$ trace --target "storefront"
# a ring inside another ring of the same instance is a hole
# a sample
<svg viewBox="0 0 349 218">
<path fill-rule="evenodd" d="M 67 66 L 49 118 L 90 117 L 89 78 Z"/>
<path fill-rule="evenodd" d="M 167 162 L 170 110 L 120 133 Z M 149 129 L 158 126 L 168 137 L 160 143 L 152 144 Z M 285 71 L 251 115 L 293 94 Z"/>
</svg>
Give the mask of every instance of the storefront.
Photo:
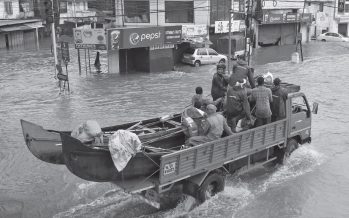
<svg viewBox="0 0 349 218">
<path fill-rule="evenodd" d="M 210 28 L 210 40 L 213 43 L 212 48 L 213 48 L 218 52 L 224 54 L 228 54 L 229 52 L 229 21 L 216 21 L 215 23 L 215 27 Z M 231 23 L 231 29 L 230 27 L 231 35 L 231 53 L 233 56 L 235 52 L 237 53 L 241 53 L 244 51 L 245 45 L 245 28 L 246 30 L 245 21 L 243 20 L 233 20 Z"/>
<path fill-rule="evenodd" d="M 172 70 L 174 65 L 174 57 L 173 57 L 175 45 L 181 43 L 182 26 L 166 26 L 164 27 L 129 28 L 118 28 L 108 29 L 108 48 L 109 72 L 118 72 L 122 73 L 129 72 L 159 72 Z"/>
<path fill-rule="evenodd" d="M 34 48 L 39 46 L 38 39 L 39 41 L 39 28 L 43 28 L 41 21 L 32 20 L 34 21 L 23 21 L 19 22 L 13 21 L 6 21 L 0 22 L 0 49 L 14 49 L 23 47 Z"/>
<path fill-rule="evenodd" d="M 258 26 L 258 37 L 257 41 L 259 46 L 281 45 L 294 44 L 296 43 L 296 36 L 297 36 L 299 21 L 303 25 L 311 22 L 311 14 L 307 13 L 302 16 L 301 14 L 291 13 L 275 14 L 268 12 L 264 14 L 264 15 L 262 24 Z M 302 35 L 305 35 L 303 40 L 308 41 L 309 37 L 309 28 L 301 28 Z"/>
</svg>

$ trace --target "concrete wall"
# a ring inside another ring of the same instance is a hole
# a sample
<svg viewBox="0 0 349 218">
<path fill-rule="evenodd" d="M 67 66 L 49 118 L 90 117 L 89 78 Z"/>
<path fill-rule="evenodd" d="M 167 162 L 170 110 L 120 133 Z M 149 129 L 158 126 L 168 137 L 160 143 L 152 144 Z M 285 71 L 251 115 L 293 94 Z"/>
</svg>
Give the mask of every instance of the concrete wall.
<svg viewBox="0 0 349 218">
<path fill-rule="evenodd" d="M 15 19 L 19 17 L 20 16 L 19 5 L 19 1 L 17 0 L 6 0 L 7 3 L 9 1 L 12 2 L 12 8 L 13 14 L 11 15 L 7 14 L 5 8 L 5 0 L 0 0 L 0 19 Z"/>
<path fill-rule="evenodd" d="M 95 16 L 97 12 L 93 11 L 89 11 L 88 6 L 88 2 L 86 1 L 76 1 L 74 2 L 68 2 L 67 7 L 67 13 L 60 13 L 60 24 L 63 24 L 65 20 L 70 20 L 74 21 L 76 19 L 72 19 L 72 17 L 84 17 Z M 94 18 L 94 22 L 95 21 L 98 19 Z"/>
<path fill-rule="evenodd" d="M 150 14 L 150 23 L 128 23 L 124 22 L 124 26 L 152 26 L 156 25 L 163 26 L 177 25 L 188 24 L 205 24 L 209 25 L 210 19 L 210 13 L 209 9 L 210 1 L 208 0 L 194 0 L 194 23 L 165 23 L 165 1 L 172 1 L 170 0 L 149 0 L 150 8 L 151 13 Z M 116 10 L 116 23 L 122 24 L 121 18 L 123 13 L 119 8 L 123 5 L 123 0 L 115 0 Z M 187 0 L 175 0 L 178 1 L 189 1 Z M 158 13 L 155 12 L 158 11 Z"/>
</svg>

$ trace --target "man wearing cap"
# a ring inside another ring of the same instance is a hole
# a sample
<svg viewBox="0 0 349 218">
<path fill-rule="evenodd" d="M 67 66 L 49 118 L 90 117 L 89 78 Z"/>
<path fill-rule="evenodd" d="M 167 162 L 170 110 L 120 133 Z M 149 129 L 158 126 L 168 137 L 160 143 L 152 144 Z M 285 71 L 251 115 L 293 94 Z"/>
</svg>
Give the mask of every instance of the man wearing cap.
<svg viewBox="0 0 349 218">
<path fill-rule="evenodd" d="M 226 65 L 224 64 L 218 64 L 217 67 L 217 71 L 214 75 L 212 81 L 211 94 L 214 102 L 215 101 L 218 100 L 217 99 L 225 96 L 227 89 L 228 82 L 228 78 L 225 74 Z"/>
<path fill-rule="evenodd" d="M 273 97 L 272 112 L 272 121 L 275 121 L 280 120 L 286 117 L 286 101 L 288 97 L 288 94 L 286 89 L 280 86 L 281 81 L 279 78 L 275 78 L 273 82 L 274 86 L 271 89 Z"/>
<path fill-rule="evenodd" d="M 270 89 L 264 86 L 264 78 L 260 76 L 257 79 L 258 86 L 252 90 L 251 97 L 250 101 L 251 100 L 252 102 L 256 102 L 256 113 L 255 113 L 257 120 L 256 118 L 255 125 L 256 127 L 259 126 L 267 124 L 271 122 L 271 117 L 272 113 L 271 111 L 270 104 L 273 102 L 272 93 Z"/>
<path fill-rule="evenodd" d="M 251 119 L 250 105 L 249 104 L 246 90 L 244 88 L 246 81 L 244 78 L 243 80 L 239 81 L 236 82 L 233 87 L 229 85 L 226 97 L 226 104 L 224 110 L 227 118 L 227 122 L 228 124 L 231 128 L 234 133 L 236 129 L 236 123 L 241 119 L 245 117 L 250 121 Z"/>
<path fill-rule="evenodd" d="M 203 136 L 194 136 L 189 138 L 187 144 L 194 146 L 215 140 L 221 138 L 224 130 L 227 135 L 232 135 L 233 133 L 227 123 L 224 117 L 220 114 L 216 112 L 217 108 L 213 104 L 209 104 L 206 109 L 207 109 L 207 120 L 209 124 L 209 127 L 207 133 Z"/>
</svg>

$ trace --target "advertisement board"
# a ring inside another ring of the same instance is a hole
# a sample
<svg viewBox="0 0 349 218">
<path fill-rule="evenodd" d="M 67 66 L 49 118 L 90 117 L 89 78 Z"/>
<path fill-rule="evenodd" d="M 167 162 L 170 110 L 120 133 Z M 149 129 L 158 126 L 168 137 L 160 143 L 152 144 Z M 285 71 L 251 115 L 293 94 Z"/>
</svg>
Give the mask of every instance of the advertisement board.
<svg viewBox="0 0 349 218">
<path fill-rule="evenodd" d="M 165 33 L 164 44 L 177 44 L 181 43 L 182 31 L 182 27 L 180 26 L 166 26 L 165 29 Z"/>
<path fill-rule="evenodd" d="M 80 49 L 91 49 L 102 50 L 106 50 L 106 40 L 105 33 L 104 29 L 74 29 L 74 38 L 75 48 Z"/>
<path fill-rule="evenodd" d="M 263 22 L 264 24 L 283 23 L 287 23 L 306 22 L 311 22 L 312 20 L 312 14 L 310 13 L 304 13 L 302 19 L 302 14 L 296 13 L 289 13 L 279 14 L 265 13 L 263 18 Z"/>
<path fill-rule="evenodd" d="M 229 31 L 229 21 L 215 21 L 215 33 L 228 33 Z M 238 20 L 233 20 L 231 23 L 231 32 L 239 32 L 244 30 L 245 28 L 244 21 Z"/>
<path fill-rule="evenodd" d="M 181 43 L 182 26 L 168 26 L 164 27 L 154 27 L 140 28 L 108 29 L 107 33 L 108 39 L 108 50 L 123 49 L 135 48 L 144 47 L 149 47 L 157 45 L 172 44 L 176 44 Z"/>
<path fill-rule="evenodd" d="M 207 25 L 182 25 L 182 37 L 183 39 L 187 39 L 194 38 L 200 36 L 207 36 L 208 34 Z"/>
</svg>

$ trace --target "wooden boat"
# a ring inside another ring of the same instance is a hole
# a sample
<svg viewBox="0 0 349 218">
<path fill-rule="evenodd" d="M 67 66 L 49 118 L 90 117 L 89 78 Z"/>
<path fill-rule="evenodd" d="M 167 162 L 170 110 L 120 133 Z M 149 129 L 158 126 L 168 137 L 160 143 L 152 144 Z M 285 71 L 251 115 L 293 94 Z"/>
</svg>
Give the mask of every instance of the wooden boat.
<svg viewBox="0 0 349 218">
<path fill-rule="evenodd" d="M 25 141 L 31 153 L 39 159 L 46 162 L 56 164 L 65 164 L 70 171 L 77 176 L 85 180 L 98 182 L 117 181 L 134 178 L 147 177 L 158 172 L 159 168 L 160 156 L 170 152 L 174 149 L 179 150 L 180 145 L 184 144 L 184 135 L 180 122 L 181 116 L 177 114 L 165 121 L 161 118 L 156 118 L 102 128 L 104 135 L 103 145 L 99 145 L 92 143 L 83 143 L 77 139 L 70 136 L 71 131 L 65 131 L 47 130 L 40 126 L 21 119 L 22 128 Z M 128 130 L 137 134 L 142 142 L 143 149 L 133 157 L 122 172 L 118 172 L 113 163 L 108 147 L 108 136 L 121 129 Z"/>
</svg>

